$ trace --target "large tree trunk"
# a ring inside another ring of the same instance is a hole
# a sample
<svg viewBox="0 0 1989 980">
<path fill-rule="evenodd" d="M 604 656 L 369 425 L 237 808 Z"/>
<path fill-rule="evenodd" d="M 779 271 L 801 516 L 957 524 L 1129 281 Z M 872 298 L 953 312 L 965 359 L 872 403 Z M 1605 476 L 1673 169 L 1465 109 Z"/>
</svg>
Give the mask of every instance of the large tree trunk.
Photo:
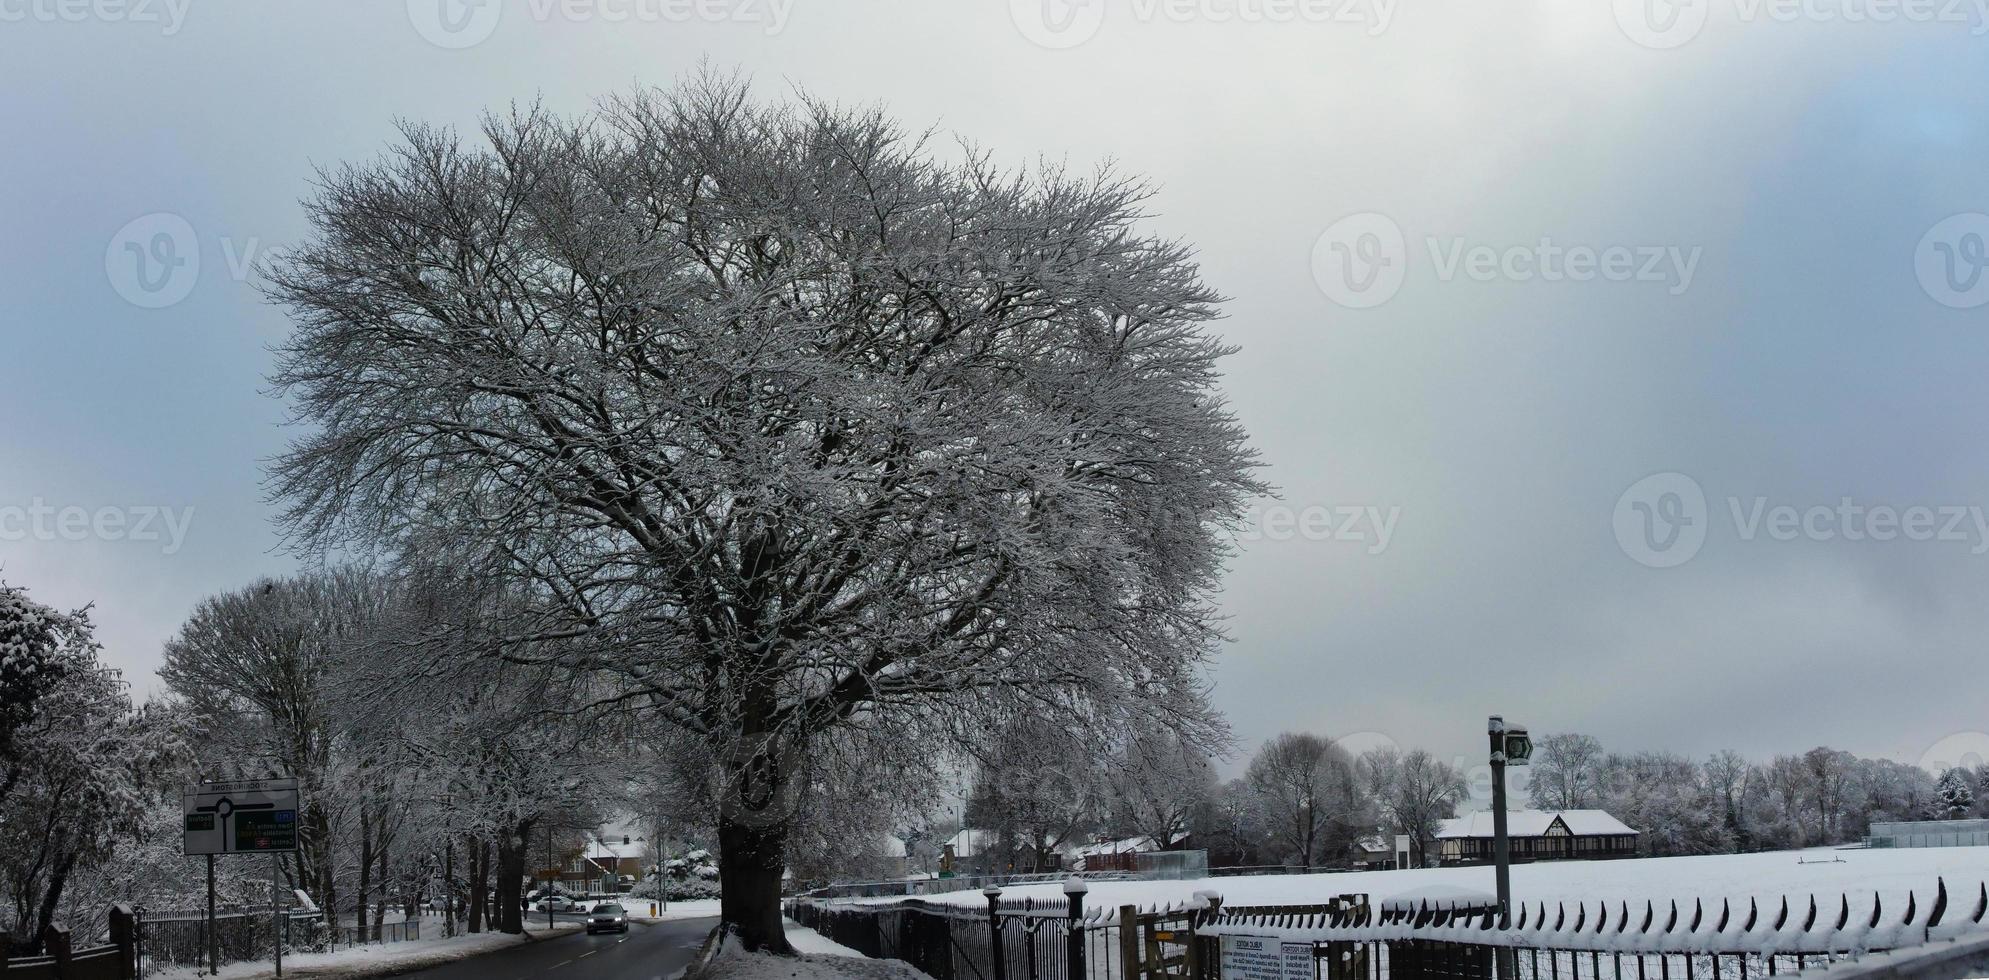
<svg viewBox="0 0 1989 980">
<path fill-rule="evenodd" d="M 367 904 L 369 899 L 373 861 L 371 823 L 366 809 L 363 805 L 360 809 L 360 830 L 361 852 L 355 911 L 355 935 L 361 943 L 367 940 Z"/>
<path fill-rule="evenodd" d="M 789 826 L 785 815 L 763 819 L 755 815 L 726 814 L 719 822 L 721 903 L 721 918 L 732 925 L 744 949 L 782 954 L 794 953 L 785 937 L 780 904 Z"/>
<path fill-rule="evenodd" d="M 469 865 L 468 876 L 469 903 L 468 918 L 468 933 L 481 933 L 485 922 L 489 890 L 489 847 L 481 838 L 470 837 L 466 844 L 466 859 Z"/>
<path fill-rule="evenodd" d="M 524 932 L 522 910 L 522 883 L 525 875 L 526 845 L 533 822 L 528 820 L 506 829 L 499 839 L 497 849 L 497 882 L 495 892 L 497 907 L 493 916 L 497 930 L 511 935 Z"/>
</svg>

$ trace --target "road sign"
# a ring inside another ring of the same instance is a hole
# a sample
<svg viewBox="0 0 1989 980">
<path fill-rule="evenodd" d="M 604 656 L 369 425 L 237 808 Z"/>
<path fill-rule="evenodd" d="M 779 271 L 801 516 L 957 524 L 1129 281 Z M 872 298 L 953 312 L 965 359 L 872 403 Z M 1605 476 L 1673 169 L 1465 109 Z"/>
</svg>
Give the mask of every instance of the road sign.
<svg viewBox="0 0 1989 980">
<path fill-rule="evenodd" d="M 1505 752 L 1507 764 L 1513 766 L 1528 766 L 1533 745 L 1527 729 L 1523 726 L 1507 724 L 1505 735 Z"/>
<path fill-rule="evenodd" d="M 186 788 L 183 797 L 185 855 L 296 852 L 299 803 L 298 782 L 293 778 L 200 783 Z"/>
</svg>

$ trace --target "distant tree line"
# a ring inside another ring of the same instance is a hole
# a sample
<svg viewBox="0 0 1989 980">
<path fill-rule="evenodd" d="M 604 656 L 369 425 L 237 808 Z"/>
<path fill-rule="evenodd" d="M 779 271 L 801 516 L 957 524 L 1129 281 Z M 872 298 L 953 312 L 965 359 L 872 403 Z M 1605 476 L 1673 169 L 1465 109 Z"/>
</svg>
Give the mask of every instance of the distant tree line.
<svg viewBox="0 0 1989 980">
<path fill-rule="evenodd" d="M 1974 797 L 1989 772 L 1952 768 L 1938 778 L 1922 768 L 1884 759 L 1863 758 L 1825 746 L 1755 762 L 1729 749 L 1699 761 L 1666 751 L 1610 753 L 1592 736 L 1565 732 L 1537 739 L 1528 789 L 1533 805 L 1542 809 L 1603 808 L 1640 831 L 1639 852 L 1651 856 L 1753 851 L 1837 844 L 1864 838 L 1873 822 L 1957 818 L 1974 813 Z"/>
</svg>

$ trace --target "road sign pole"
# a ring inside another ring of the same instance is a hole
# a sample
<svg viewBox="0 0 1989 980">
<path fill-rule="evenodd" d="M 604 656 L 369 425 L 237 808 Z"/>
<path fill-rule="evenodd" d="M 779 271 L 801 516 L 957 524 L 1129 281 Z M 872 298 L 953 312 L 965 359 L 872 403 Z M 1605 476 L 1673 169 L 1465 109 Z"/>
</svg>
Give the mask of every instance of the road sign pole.
<svg viewBox="0 0 1989 980">
<path fill-rule="evenodd" d="M 280 891 L 280 856 L 272 852 L 271 859 L 272 876 L 271 887 L 272 909 L 274 930 L 273 935 L 275 974 L 279 979 L 282 975 L 282 954 L 284 939 L 284 921 L 281 904 Z"/>
<path fill-rule="evenodd" d="M 210 974 L 218 977 L 218 943 L 216 914 L 215 883 L 215 856 L 211 853 L 206 856 L 207 870 L 207 916 L 208 920 L 207 939 Z"/>
</svg>

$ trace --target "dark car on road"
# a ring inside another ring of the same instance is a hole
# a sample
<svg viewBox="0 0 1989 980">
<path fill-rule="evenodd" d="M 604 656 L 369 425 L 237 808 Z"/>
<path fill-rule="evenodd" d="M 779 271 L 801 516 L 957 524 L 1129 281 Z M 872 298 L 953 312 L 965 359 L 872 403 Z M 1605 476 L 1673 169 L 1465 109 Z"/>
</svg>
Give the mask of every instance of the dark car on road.
<svg viewBox="0 0 1989 980">
<path fill-rule="evenodd" d="M 590 934 L 603 931 L 616 931 L 624 933 L 628 932 L 628 919 L 626 910 L 619 904 L 611 902 L 604 902 L 594 906 L 588 917 L 586 930 Z"/>
</svg>

